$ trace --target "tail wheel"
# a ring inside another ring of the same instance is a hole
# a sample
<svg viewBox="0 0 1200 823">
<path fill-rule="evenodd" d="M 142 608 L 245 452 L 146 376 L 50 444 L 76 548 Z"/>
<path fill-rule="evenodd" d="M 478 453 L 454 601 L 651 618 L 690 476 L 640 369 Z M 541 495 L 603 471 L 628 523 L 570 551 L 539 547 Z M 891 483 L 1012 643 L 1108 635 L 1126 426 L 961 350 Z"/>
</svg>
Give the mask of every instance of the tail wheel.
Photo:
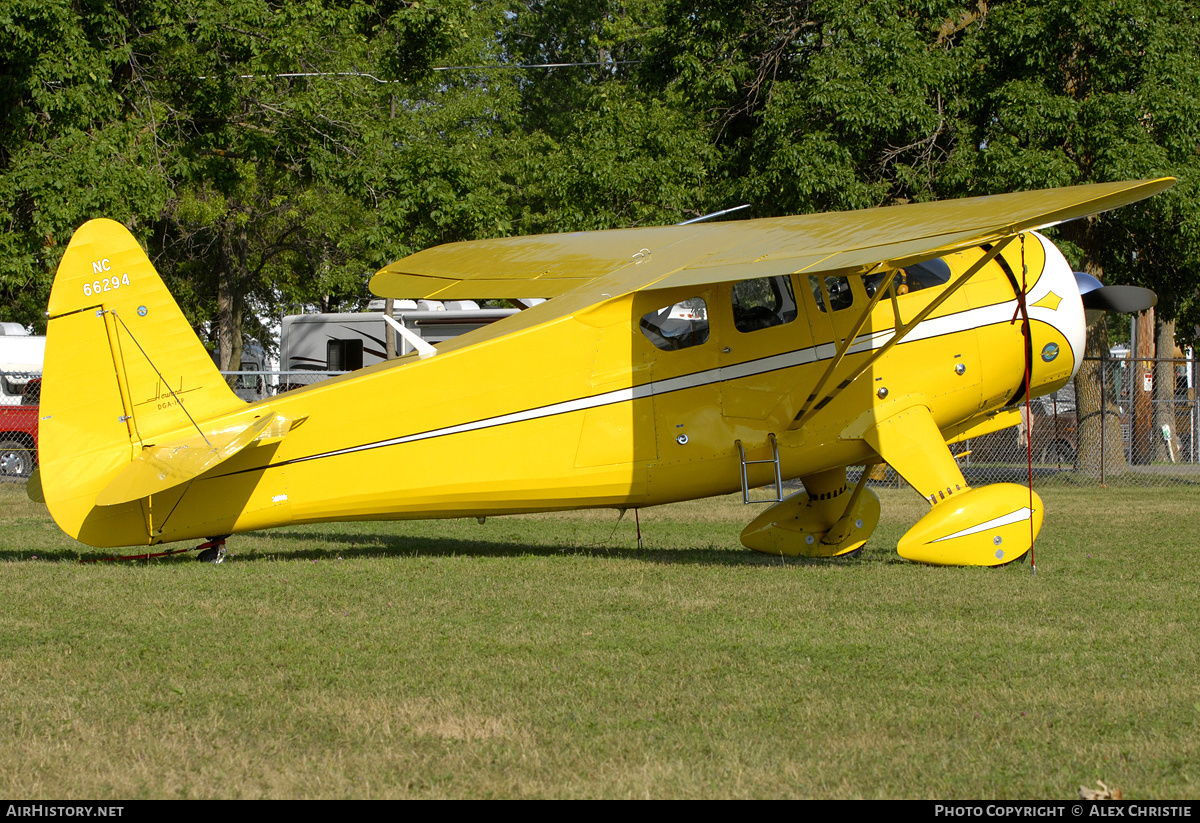
<svg viewBox="0 0 1200 823">
<path fill-rule="evenodd" d="M 196 547 L 200 551 L 196 559 L 201 562 L 205 562 L 213 564 L 219 564 L 223 562 L 226 556 L 226 541 L 224 537 L 216 537 Z"/>
</svg>

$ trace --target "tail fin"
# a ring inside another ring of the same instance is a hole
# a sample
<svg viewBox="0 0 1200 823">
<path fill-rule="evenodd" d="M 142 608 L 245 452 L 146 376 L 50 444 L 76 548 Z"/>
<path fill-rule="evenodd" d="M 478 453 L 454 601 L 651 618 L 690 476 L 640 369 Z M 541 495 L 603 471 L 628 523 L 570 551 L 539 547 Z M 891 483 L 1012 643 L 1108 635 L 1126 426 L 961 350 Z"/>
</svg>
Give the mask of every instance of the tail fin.
<svg viewBox="0 0 1200 823">
<path fill-rule="evenodd" d="M 95 545 L 112 545 L 117 534 L 128 537 L 122 544 L 145 542 L 150 534 L 139 503 L 96 509 L 96 497 L 147 445 L 186 433 L 206 420 L 246 406 L 229 388 L 137 242 L 121 224 L 101 218 L 84 224 L 74 235 L 59 266 L 51 292 L 40 415 L 39 451 L 44 499 L 57 523 L 70 535 Z"/>
</svg>

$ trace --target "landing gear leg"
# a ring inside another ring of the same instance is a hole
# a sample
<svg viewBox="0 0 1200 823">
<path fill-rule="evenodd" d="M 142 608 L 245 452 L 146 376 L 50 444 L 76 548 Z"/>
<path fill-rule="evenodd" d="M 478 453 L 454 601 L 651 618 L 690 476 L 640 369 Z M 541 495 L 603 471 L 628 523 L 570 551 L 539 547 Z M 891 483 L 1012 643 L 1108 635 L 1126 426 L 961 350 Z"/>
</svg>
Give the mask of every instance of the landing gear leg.
<svg viewBox="0 0 1200 823">
<path fill-rule="evenodd" d="M 1018 560 L 1029 552 L 1042 520 L 1042 502 L 1032 490 L 1013 484 L 1002 483 L 973 489 L 967 485 L 928 408 L 923 405 L 916 405 L 875 423 L 864 431 L 863 439 L 913 487 L 931 505 L 931 510 L 902 537 L 897 547 L 900 556 L 918 562 L 941 565 L 968 565 L 997 566 Z"/>
</svg>

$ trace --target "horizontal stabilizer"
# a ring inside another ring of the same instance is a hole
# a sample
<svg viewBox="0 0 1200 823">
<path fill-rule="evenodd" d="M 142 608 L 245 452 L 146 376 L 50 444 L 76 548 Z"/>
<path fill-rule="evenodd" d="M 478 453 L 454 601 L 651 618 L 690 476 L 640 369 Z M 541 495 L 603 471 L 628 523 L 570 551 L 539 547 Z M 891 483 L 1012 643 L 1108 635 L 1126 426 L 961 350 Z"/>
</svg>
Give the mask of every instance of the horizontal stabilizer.
<svg viewBox="0 0 1200 823">
<path fill-rule="evenodd" d="M 195 478 L 238 453 L 273 427 L 285 434 L 290 421 L 265 409 L 264 414 L 248 423 L 241 423 L 190 437 L 164 445 L 149 446 L 104 488 L 96 498 L 96 505 L 109 506 L 134 501 L 182 484 Z"/>
</svg>

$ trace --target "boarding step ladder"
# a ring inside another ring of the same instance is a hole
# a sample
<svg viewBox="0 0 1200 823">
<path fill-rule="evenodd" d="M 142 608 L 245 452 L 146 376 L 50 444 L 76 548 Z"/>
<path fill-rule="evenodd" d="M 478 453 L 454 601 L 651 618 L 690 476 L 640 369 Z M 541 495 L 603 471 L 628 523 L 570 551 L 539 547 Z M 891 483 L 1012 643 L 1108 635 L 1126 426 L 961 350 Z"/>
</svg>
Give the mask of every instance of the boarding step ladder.
<svg viewBox="0 0 1200 823">
<path fill-rule="evenodd" d="M 746 451 L 741 440 L 734 441 L 738 450 L 740 462 L 740 476 L 743 500 L 743 504 L 760 503 L 776 503 L 782 501 L 782 481 L 778 446 L 775 434 L 771 432 L 768 436 L 773 456 L 769 459 L 757 460 L 747 460 Z M 774 486 L 775 496 L 761 499 L 750 500 L 747 467 L 751 465 L 773 463 L 775 477 Z"/>
</svg>

